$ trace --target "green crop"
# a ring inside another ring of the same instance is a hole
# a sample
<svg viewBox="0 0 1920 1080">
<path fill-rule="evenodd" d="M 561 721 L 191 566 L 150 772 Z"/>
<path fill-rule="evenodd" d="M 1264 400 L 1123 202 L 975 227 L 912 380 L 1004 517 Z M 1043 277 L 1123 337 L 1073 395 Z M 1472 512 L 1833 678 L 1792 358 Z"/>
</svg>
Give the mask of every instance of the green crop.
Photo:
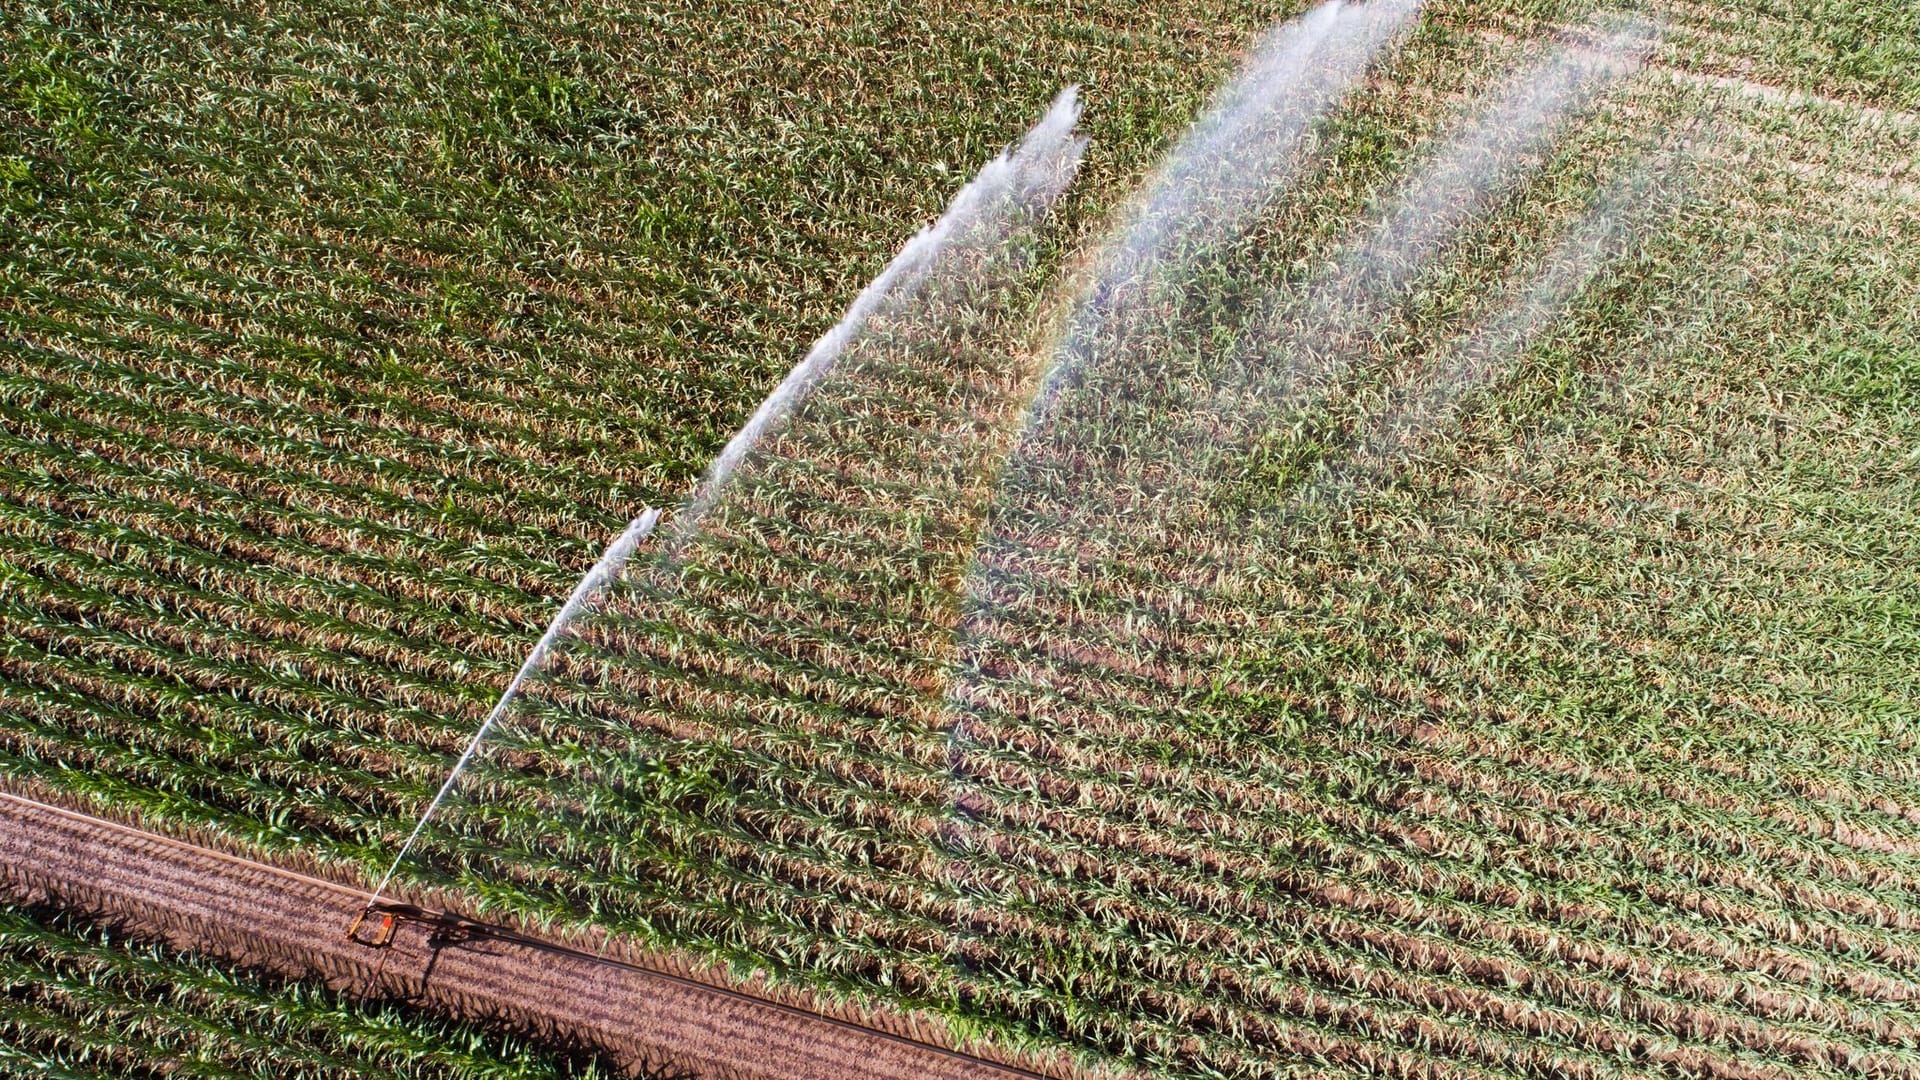
<svg viewBox="0 0 1920 1080">
<path fill-rule="evenodd" d="M 1431 0 L 1419 27 L 1310 138 L 1302 174 L 1240 235 L 1188 249 L 1100 335 L 1050 429 L 1023 433 L 1023 415 L 1103 232 L 1259 28 L 1302 4 L 627 5 L 342 3 L 300 10 L 3 1 L 0 73 L 0 782 L 48 787 L 154 824 L 378 874 L 576 577 L 640 506 L 676 504 L 720 446 L 886 259 L 1067 83 L 1083 83 L 1090 152 L 1065 205 L 1017 244 L 962 250 L 851 346 L 839 370 L 752 459 L 674 563 L 642 562 L 517 707 L 398 880 L 536 924 L 588 925 L 1046 1054 L 1179 1076 L 1904 1076 L 1920 1072 L 1920 661 L 1916 529 L 1920 196 L 1920 15 L 1898 3 Z M 543 1060 L 508 1042 L 15 914 L 0 931 L 17 1071 L 261 1067 L 260 1024 L 291 1032 L 289 1068 L 409 1072 L 426 1035 L 472 1049 L 448 1076 Z M 1404 179 L 1503 76 L 1606 7 L 1645 12 L 1663 28 L 1648 66 L 1581 117 L 1394 294 L 1359 303 L 1319 287 Z M 1627 240 L 1411 435 L 1384 425 L 1514 300 L 1599 193 L 1664 160 Z M 1312 393 L 1273 395 L 1286 370 L 1312 372 Z M 123 1043 L 88 1034 L 102 1016 L 138 1029 Z"/>
<path fill-rule="evenodd" d="M 406 1006 L 352 1001 L 322 987 L 237 972 L 200 956 L 123 938 L 69 916 L 10 907 L 0 910 L 0 983 L 7 991 L 0 1012 L 0 1075 L 141 1077 L 158 1075 L 335 1077 L 342 1076 L 485 1078 L 596 1077 L 610 1074 L 599 1061 L 560 1057 L 514 1036 L 424 1015 Z"/>
</svg>

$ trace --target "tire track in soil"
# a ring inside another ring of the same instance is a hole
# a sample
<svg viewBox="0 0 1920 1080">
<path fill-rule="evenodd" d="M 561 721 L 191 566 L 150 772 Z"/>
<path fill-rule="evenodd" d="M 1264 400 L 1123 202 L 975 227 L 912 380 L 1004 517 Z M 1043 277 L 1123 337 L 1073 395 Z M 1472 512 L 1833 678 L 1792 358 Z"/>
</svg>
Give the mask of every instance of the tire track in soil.
<svg viewBox="0 0 1920 1080">
<path fill-rule="evenodd" d="M 50 903 L 148 938 L 289 978 L 318 978 L 339 990 L 412 1002 L 461 1016 L 498 1021 L 558 1042 L 601 1052 L 625 1070 L 720 1080 L 1038 1080 L 1041 1075 L 692 980 L 509 931 L 439 940 L 424 922 L 402 920 L 389 947 L 376 950 L 346 939 L 346 927 L 368 898 L 364 891 L 0 791 L 0 896 L 22 903 Z"/>
</svg>

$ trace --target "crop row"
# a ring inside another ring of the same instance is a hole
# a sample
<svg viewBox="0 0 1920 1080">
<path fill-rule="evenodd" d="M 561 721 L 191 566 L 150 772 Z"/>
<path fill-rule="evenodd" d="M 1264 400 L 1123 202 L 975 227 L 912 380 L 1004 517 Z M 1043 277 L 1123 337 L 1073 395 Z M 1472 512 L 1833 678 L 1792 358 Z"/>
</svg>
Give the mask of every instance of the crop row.
<svg viewBox="0 0 1920 1080">
<path fill-rule="evenodd" d="M 409 875 L 530 916 L 592 922 L 805 982 L 934 1008 L 979 1027 L 1195 1075 L 1914 1075 L 1914 790 L 1900 708 L 1898 613 L 1877 640 L 1838 589 L 1907 554 L 1890 515 L 1817 466 L 1900 430 L 1874 417 L 1842 448 L 1811 399 L 1714 372 L 1796 334 L 1853 332 L 1852 316 L 1801 314 L 1803 294 L 1864 249 L 1836 241 L 1817 263 L 1760 234 L 1873 211 L 1809 198 L 1783 166 L 1707 207 L 1598 288 L 1463 419 L 1456 444 L 1338 505 L 1248 530 L 1381 404 L 1368 377 L 1290 415 L 1247 470 L 1191 439 L 1247 437 L 1248 420 L 1154 429 L 1163 395 L 1092 413 L 1067 442 L 1118 460 L 1048 462 L 1049 513 L 993 513 L 1026 544 L 988 548 L 989 591 L 965 581 L 991 463 L 1025 374 L 1026 283 L 936 299 L 962 315 L 929 334 L 910 312 L 879 331 L 746 471 L 677 564 L 647 568 L 585 625 L 483 759 Z M 502 23 L 350 2 L 341 14 L 195 11 L 179 26 L 121 12 L 115 54 L 41 15 L 4 110 L 67 77 L 91 95 L 94 118 L 23 112 L 14 144 L 33 180 L 9 188 L 0 392 L 10 462 L 0 469 L 0 768 L 148 814 L 377 869 L 564 588 L 619 518 L 681 484 L 834 304 L 950 185 L 913 172 L 934 153 L 965 169 L 1018 123 L 1046 53 L 1106 56 L 1096 86 L 1203 87 L 1220 61 L 1169 62 L 1210 31 L 1021 13 L 1018 39 L 939 44 L 880 13 L 697 14 L 740 35 L 670 64 L 653 55 L 695 14 L 514 7 Z M 1218 372 L 1215 331 L 1256 319 L 1234 305 L 1332 254 L 1349 225 L 1516 43 L 1461 30 L 1513 26 L 1494 4 L 1436 3 L 1425 30 L 1327 133 L 1328 161 L 1244 248 L 1218 254 L 1133 357 L 1193 379 Z M 1688 108 L 1640 86 L 1370 328 L 1319 344 L 1368 375 L 1404 366 L 1468 320 L 1585 190 L 1585 162 Z M 1075 513 L 1081 492 L 1195 470 L 1189 447 L 1228 479 L 1187 518 Z M 1880 151 L 1796 119 L 1747 144 L 1838 171 Z M 1770 0 L 1752 40 L 1693 5 L 1684 39 L 1775 62 L 1787 0 Z M 874 110 L 901 49 L 959 104 Z M 1088 168 L 1104 188 L 1170 127 L 1149 116 Z M 1753 490 L 1752 431 L 1784 467 L 1786 490 Z M 1777 404 L 1802 429 L 1780 438 L 1752 420 Z M 1547 466 L 1500 457 L 1511 445 L 1555 448 Z"/>
<path fill-rule="evenodd" d="M 422 1015 L 397 1005 L 354 1002 L 318 986 L 256 979 L 192 954 L 124 940 L 74 917 L 14 907 L 0 908 L 0 985 L 8 990 L 0 1013 L 0 1076 L 69 1077 L 181 1075 L 240 1078 L 266 1074 L 320 1078 L 338 1076 L 480 1078 L 594 1077 L 607 1074 L 598 1063 L 560 1058 L 515 1037 Z"/>
</svg>

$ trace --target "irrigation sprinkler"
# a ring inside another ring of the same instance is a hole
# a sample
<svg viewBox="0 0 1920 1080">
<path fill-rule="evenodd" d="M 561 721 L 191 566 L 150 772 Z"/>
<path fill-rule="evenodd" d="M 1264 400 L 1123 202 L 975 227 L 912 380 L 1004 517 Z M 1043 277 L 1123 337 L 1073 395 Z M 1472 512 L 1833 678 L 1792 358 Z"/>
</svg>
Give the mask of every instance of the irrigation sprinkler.
<svg viewBox="0 0 1920 1080">
<path fill-rule="evenodd" d="M 385 890 L 424 830 L 427 823 L 444 802 L 488 735 L 518 696 L 525 682 L 543 666 L 560 640 L 576 618 L 590 606 L 610 583 L 619 577 L 638 544 L 651 534 L 662 513 L 657 508 L 647 508 L 626 527 L 574 589 L 464 750 L 370 895 L 365 907 L 349 929 L 348 936 L 352 937 L 375 910 L 391 910 L 398 906 L 382 904 Z M 392 919 L 386 923 L 389 940 Z"/>
<path fill-rule="evenodd" d="M 347 939 L 361 945 L 376 949 L 390 947 L 397 929 L 401 914 L 389 909 L 390 905 L 378 900 L 369 902 L 352 921 L 344 934 Z M 360 932 L 367 919 L 378 911 L 381 919 L 370 937 L 360 937 Z"/>
<path fill-rule="evenodd" d="M 418 923 L 428 928 L 428 944 L 434 946 L 486 938 L 518 938 L 513 931 L 448 912 L 432 910 L 411 904 L 385 900 L 373 900 L 355 917 L 345 933 L 347 940 L 374 949 L 391 948 L 402 923 Z"/>
</svg>

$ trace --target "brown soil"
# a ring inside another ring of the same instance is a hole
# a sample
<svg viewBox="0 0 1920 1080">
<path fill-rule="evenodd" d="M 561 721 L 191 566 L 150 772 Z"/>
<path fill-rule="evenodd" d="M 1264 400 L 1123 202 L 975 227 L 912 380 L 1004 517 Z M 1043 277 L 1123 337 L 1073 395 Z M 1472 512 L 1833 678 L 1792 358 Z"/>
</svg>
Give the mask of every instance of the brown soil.
<svg viewBox="0 0 1920 1080">
<path fill-rule="evenodd" d="M 496 1021 L 601 1052 L 626 1069 L 695 1077 L 848 1080 L 1015 1080 L 1036 1074 L 509 931 L 497 933 L 409 918 L 397 922 L 390 946 L 376 949 L 347 939 L 346 930 L 367 899 L 364 891 L 0 792 L 0 896 L 20 902 L 50 902 L 130 932 L 285 977 L 316 978 L 353 993 L 405 1000 L 462 1016 Z M 379 930 L 377 916 L 360 929 L 364 939 Z"/>
</svg>

